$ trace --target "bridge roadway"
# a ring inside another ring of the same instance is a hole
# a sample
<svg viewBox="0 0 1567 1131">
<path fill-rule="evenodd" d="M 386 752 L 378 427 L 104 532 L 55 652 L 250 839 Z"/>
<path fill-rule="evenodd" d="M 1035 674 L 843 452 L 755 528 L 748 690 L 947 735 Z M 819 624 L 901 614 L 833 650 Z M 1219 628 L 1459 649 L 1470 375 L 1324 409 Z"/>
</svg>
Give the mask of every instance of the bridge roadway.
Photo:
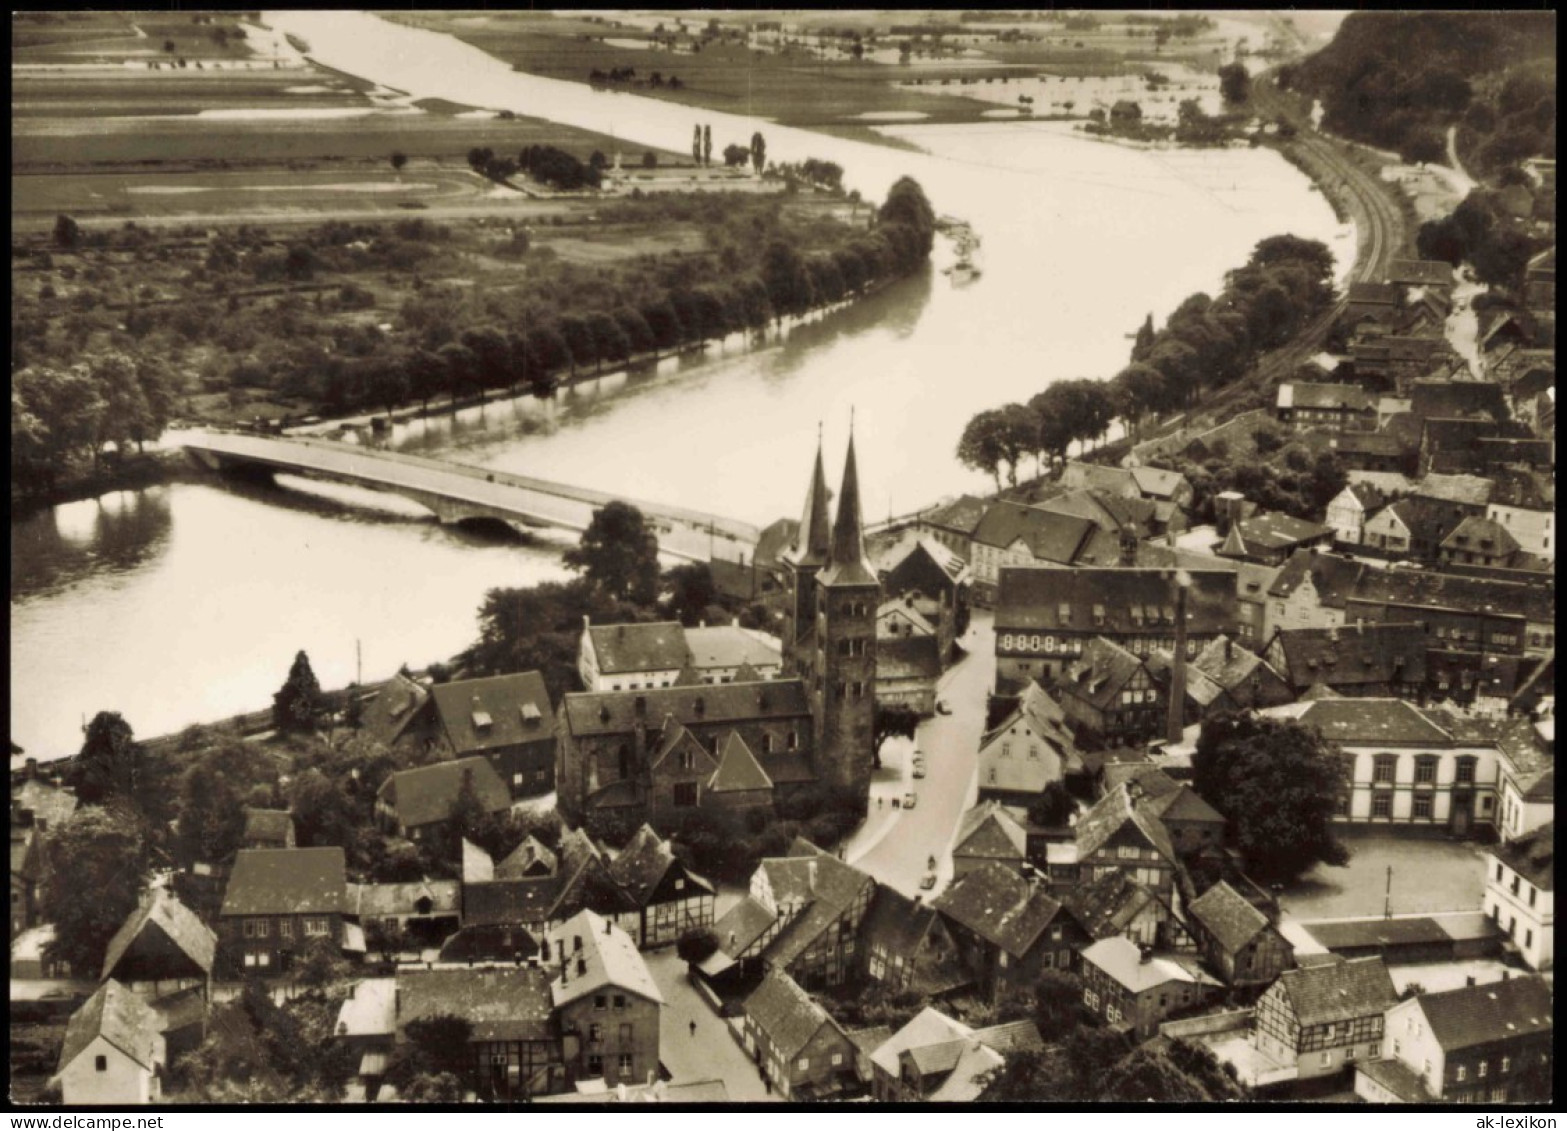
<svg viewBox="0 0 1567 1131">
<path fill-rule="evenodd" d="M 616 499 L 637 506 L 656 528 L 661 552 L 690 560 L 748 561 L 761 534 L 757 527 L 725 517 L 469 465 L 312 438 L 282 438 L 223 432 L 203 432 L 182 440 L 183 446 L 207 467 L 248 465 L 342 482 L 401 495 L 429 508 L 443 524 L 477 518 L 491 518 L 516 526 L 552 526 L 580 532 L 590 523 L 593 511 Z"/>
</svg>

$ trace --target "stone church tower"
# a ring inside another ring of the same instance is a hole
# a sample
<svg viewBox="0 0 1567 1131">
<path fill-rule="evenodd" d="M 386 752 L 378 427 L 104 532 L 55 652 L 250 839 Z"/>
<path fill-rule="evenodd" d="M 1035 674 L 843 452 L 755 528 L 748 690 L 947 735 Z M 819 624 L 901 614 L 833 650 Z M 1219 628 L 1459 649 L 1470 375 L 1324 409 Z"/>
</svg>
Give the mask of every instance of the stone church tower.
<svg viewBox="0 0 1567 1131">
<path fill-rule="evenodd" d="M 825 782 L 864 793 L 868 790 L 872 764 L 876 671 L 876 616 L 882 587 L 865 554 L 856 458 L 851 435 L 835 521 L 828 532 L 826 491 L 819 449 L 798 542 L 788 563 L 791 585 L 791 610 L 784 643 L 786 667 L 804 679 L 812 707 L 817 770 Z"/>
</svg>

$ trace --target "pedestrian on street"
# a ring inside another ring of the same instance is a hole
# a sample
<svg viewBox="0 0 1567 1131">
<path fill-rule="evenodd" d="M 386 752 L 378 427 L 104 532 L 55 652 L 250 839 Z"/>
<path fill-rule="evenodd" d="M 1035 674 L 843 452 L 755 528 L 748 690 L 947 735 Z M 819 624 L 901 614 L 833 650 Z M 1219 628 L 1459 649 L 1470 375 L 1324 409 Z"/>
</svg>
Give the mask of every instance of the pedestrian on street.
<svg viewBox="0 0 1567 1131">
<path fill-rule="evenodd" d="M 689 1022 L 689 1031 L 691 1036 L 694 1037 L 697 1029 L 697 1025 L 694 1019 Z"/>
</svg>

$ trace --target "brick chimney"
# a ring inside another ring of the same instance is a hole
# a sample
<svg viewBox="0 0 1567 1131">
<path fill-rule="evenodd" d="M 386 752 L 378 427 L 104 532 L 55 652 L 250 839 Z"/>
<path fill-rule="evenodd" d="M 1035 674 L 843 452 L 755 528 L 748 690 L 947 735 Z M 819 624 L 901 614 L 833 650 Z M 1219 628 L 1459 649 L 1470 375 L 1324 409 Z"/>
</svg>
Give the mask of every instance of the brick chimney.
<svg viewBox="0 0 1567 1131">
<path fill-rule="evenodd" d="M 1172 745 L 1178 745 L 1182 740 L 1184 728 L 1184 702 L 1186 686 L 1186 645 L 1187 641 L 1186 624 L 1187 617 L 1186 608 L 1187 590 L 1191 582 L 1190 575 L 1178 568 L 1173 576 L 1176 599 L 1174 654 L 1171 673 L 1166 725 L 1166 739 Z"/>
</svg>

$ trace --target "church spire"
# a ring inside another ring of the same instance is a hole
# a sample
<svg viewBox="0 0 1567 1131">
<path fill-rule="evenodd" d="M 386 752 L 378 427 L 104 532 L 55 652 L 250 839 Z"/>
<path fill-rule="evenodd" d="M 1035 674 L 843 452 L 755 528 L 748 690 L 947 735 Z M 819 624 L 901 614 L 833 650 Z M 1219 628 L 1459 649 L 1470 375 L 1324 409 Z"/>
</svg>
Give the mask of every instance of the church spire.
<svg viewBox="0 0 1567 1131">
<path fill-rule="evenodd" d="M 796 544 L 794 559 L 797 565 L 820 566 L 827 562 L 830 548 L 829 503 L 823 465 L 821 439 L 819 433 L 818 446 L 811 483 L 809 487 Z"/>
<path fill-rule="evenodd" d="M 876 576 L 866 559 L 863 532 L 863 525 L 854 441 L 851 429 L 831 548 L 831 564 L 822 577 L 825 584 L 876 584 Z"/>
</svg>

